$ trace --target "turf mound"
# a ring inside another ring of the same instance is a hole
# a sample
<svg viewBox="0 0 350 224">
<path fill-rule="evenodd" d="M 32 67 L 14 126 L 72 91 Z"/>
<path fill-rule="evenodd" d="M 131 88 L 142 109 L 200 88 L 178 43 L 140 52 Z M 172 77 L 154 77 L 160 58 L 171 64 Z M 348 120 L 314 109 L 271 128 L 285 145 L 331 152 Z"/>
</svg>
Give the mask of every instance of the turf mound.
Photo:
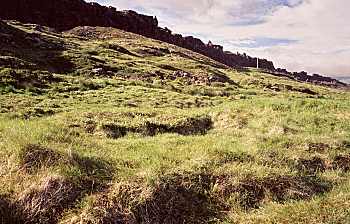
<svg viewBox="0 0 350 224">
<path fill-rule="evenodd" d="M 81 191 L 78 186 L 72 182 L 62 177 L 49 177 L 43 181 L 39 187 L 34 187 L 23 193 L 23 194 L 19 199 L 17 203 L 18 208 L 22 209 L 25 221 L 25 223 L 57 223 L 60 217 L 66 208 L 67 209 L 72 208 L 75 204 L 77 200 L 81 195 Z"/>
<path fill-rule="evenodd" d="M 314 174 L 318 172 L 324 172 L 328 167 L 325 161 L 321 158 L 317 157 L 314 157 L 310 159 L 301 159 L 298 161 L 297 168 L 300 172 L 311 174 Z"/>
<path fill-rule="evenodd" d="M 156 186 L 149 198 L 143 203 L 137 206 L 134 210 L 135 217 L 138 223 L 207 223 L 215 218 L 219 216 L 219 212 L 221 209 L 219 203 L 215 201 L 216 200 L 205 193 L 210 190 L 212 181 L 211 176 L 205 175 L 192 175 L 188 176 L 174 175 L 162 179 Z"/>
<path fill-rule="evenodd" d="M 341 169 L 342 171 L 347 172 L 350 170 L 350 155 L 340 155 L 335 157 L 333 163 L 333 167 L 337 169 Z"/>
<path fill-rule="evenodd" d="M 246 209 L 257 208 L 261 205 L 262 201 L 266 198 L 270 198 L 274 201 L 281 203 L 290 200 L 304 200 L 309 199 L 315 195 L 320 194 L 327 192 L 331 190 L 332 186 L 329 182 L 314 176 L 302 176 L 298 177 L 292 176 L 270 176 L 272 177 L 260 178 L 252 178 L 244 180 L 235 190 L 239 192 L 241 200 L 241 206 Z"/>
<path fill-rule="evenodd" d="M 62 155 L 55 151 L 51 149 L 43 147 L 39 145 L 29 144 L 23 148 L 20 154 L 20 163 L 21 165 L 25 170 L 33 172 L 43 167 L 47 167 L 55 165 L 63 158 Z"/>
<path fill-rule="evenodd" d="M 122 183 L 118 184 L 108 191 L 97 196 L 94 202 L 88 211 L 84 211 L 80 216 L 80 220 L 89 223 L 126 223 L 130 224 L 143 223 L 207 223 L 221 216 L 219 212 L 223 209 L 220 203 L 214 198 L 207 194 L 212 185 L 213 177 L 205 174 L 171 174 L 159 179 L 152 188 L 135 183 L 134 184 Z"/>
<path fill-rule="evenodd" d="M 0 196 L 0 223 L 3 224 L 18 224 L 23 223 L 22 216 L 22 215 L 16 208 L 14 204 L 7 196 L 1 195 Z"/>
</svg>

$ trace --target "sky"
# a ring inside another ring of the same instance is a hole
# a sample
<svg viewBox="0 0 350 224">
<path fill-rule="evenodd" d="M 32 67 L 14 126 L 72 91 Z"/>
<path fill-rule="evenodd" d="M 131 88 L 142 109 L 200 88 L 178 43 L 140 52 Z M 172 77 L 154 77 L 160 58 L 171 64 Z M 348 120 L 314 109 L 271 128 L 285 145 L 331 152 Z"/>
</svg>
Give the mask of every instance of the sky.
<svg viewBox="0 0 350 224">
<path fill-rule="evenodd" d="M 115 6 L 118 10 L 131 9 L 140 13 L 157 16 L 160 27 L 167 27 L 175 33 L 180 33 L 184 35 L 192 35 L 200 38 L 205 42 L 211 40 L 213 43 L 223 45 L 225 50 L 241 53 L 245 52 L 250 55 L 269 59 L 273 61 L 276 67 L 286 68 L 291 71 L 306 71 L 310 73 L 316 73 L 346 79 L 350 78 L 350 0 L 344 0 L 222 0 L 94 0 L 100 4 Z"/>
</svg>

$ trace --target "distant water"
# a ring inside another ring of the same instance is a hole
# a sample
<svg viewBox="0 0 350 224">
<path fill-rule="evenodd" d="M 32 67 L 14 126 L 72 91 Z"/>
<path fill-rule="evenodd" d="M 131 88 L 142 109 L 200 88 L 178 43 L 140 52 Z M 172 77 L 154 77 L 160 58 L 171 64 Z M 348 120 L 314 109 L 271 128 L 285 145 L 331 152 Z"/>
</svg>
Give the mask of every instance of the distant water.
<svg viewBox="0 0 350 224">
<path fill-rule="evenodd" d="M 338 80 L 343 82 L 346 83 L 350 84 L 350 77 L 336 77 L 337 80 L 338 78 Z"/>
<path fill-rule="evenodd" d="M 350 84 L 350 76 L 328 76 L 334 78 L 340 81 L 345 83 Z"/>
</svg>

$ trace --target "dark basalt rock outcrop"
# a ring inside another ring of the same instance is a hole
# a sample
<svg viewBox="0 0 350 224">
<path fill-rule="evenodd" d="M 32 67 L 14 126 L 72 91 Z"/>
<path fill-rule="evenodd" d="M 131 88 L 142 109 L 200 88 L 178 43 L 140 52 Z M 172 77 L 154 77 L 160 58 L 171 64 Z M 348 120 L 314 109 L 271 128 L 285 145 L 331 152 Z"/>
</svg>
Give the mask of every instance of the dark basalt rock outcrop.
<svg viewBox="0 0 350 224">
<path fill-rule="evenodd" d="M 83 0 L 4 0 L 1 5 L 0 10 L 0 19 L 9 20 L 16 20 L 27 23 L 33 23 L 43 25 L 57 29 L 59 31 L 69 30 L 75 27 L 82 26 L 93 26 L 112 27 L 138 34 L 182 47 L 186 48 L 209 57 L 228 66 L 235 67 L 255 67 L 257 59 L 246 55 L 236 54 L 229 52 L 223 51 L 223 47 L 219 45 L 215 45 L 210 42 L 206 44 L 199 39 L 191 36 L 185 37 L 179 34 L 174 34 L 167 28 L 162 28 L 158 27 L 158 21 L 156 17 L 142 15 L 130 10 L 126 11 L 119 11 L 115 8 L 102 6 L 97 3 L 87 3 Z M 265 59 L 260 59 L 259 63 L 260 67 L 265 69 L 274 70 L 274 66 L 272 62 Z"/>
<path fill-rule="evenodd" d="M 298 72 L 290 72 L 285 69 L 278 68 L 273 71 L 269 71 L 270 74 L 277 76 L 288 77 L 288 78 L 303 82 L 307 82 L 319 85 L 322 85 L 332 87 L 338 87 L 348 88 L 348 85 L 335 79 L 328 77 L 322 76 L 318 74 L 308 75 L 308 73 L 304 71 Z"/>
</svg>

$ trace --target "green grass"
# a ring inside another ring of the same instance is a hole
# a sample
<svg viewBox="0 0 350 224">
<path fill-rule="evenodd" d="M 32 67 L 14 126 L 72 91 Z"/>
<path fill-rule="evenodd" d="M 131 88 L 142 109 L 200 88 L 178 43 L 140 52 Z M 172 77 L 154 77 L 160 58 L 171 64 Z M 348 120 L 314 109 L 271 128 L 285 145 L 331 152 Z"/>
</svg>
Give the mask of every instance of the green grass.
<svg viewBox="0 0 350 224">
<path fill-rule="evenodd" d="M 16 43 L 0 49 L 0 59 L 10 56 L 25 65 L 3 63 L 0 67 L 0 180 L 0 205 L 7 211 L 1 200 L 9 199 L 24 220 L 35 223 L 45 223 L 45 217 L 53 217 L 52 223 L 101 223 L 119 219 L 146 223 L 348 223 L 350 218 L 349 187 L 350 177 L 345 165 L 350 166 L 350 92 L 307 84 L 272 76 L 255 69 L 240 71 L 226 67 L 208 58 L 181 48 L 113 29 L 106 32 L 104 28 L 90 29 L 93 34 L 99 32 L 113 36 L 107 39 L 81 38 L 69 33 L 60 34 L 34 31 L 32 26 L 12 22 L 8 34 Z M 198 77 L 204 77 L 221 74 L 230 78 L 231 83 L 196 83 L 186 78 L 172 78 L 174 70 L 181 70 Z M 56 189 L 57 195 L 46 195 L 48 183 L 56 182 L 70 186 L 74 196 L 65 195 L 64 187 Z M 151 49 L 170 49 L 157 56 L 140 50 Z M 35 32 L 41 42 L 21 38 Z M 28 205 L 38 198 L 44 198 L 35 209 Z M 336 164 L 337 155 L 349 158 L 342 164 Z M 45 200 L 52 202 L 59 198 L 66 203 L 45 205 Z M 32 153 L 35 167 L 24 159 Z M 314 95 L 302 93 L 302 89 L 310 89 L 318 94 Z M 92 73 L 94 68 L 105 68 L 101 74 Z M 206 126 L 200 121 L 206 117 L 212 121 Z M 112 136 L 105 128 L 109 126 L 114 127 Z M 49 156 L 39 153 L 48 150 Z"/>
</svg>

